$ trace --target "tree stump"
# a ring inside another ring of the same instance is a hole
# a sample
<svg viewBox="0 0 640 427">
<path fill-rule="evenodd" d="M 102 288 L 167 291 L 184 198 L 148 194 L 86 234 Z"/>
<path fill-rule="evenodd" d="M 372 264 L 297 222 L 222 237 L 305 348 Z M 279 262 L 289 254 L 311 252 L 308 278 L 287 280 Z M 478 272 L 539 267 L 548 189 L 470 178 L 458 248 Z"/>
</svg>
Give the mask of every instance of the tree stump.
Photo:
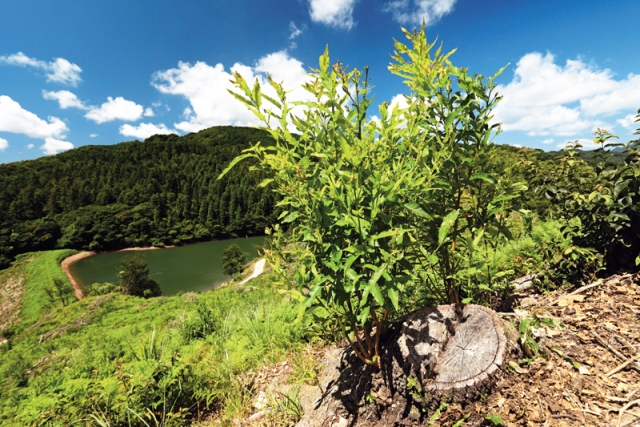
<svg viewBox="0 0 640 427">
<path fill-rule="evenodd" d="M 436 405 L 443 401 L 454 402 L 463 402 L 477 398 L 482 393 L 487 393 L 496 382 L 500 374 L 506 351 L 506 339 L 501 321 L 493 311 L 482 306 L 466 305 L 460 314 L 454 305 L 441 305 L 416 311 L 405 318 L 397 341 L 399 349 L 405 361 L 405 372 L 410 372 L 421 386 L 424 403 L 428 406 Z"/>
</svg>

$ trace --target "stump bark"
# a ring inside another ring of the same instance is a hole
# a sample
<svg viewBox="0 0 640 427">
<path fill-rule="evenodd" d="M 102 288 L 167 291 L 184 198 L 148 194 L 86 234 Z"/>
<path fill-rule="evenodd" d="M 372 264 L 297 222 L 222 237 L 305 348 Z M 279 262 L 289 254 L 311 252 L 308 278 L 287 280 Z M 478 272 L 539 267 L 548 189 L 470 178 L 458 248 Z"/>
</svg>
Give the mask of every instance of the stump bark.
<svg viewBox="0 0 640 427">
<path fill-rule="evenodd" d="M 476 305 L 466 305 L 460 314 L 454 305 L 433 306 L 415 312 L 405 318 L 398 341 L 398 347 L 405 361 L 405 372 L 409 371 L 421 385 L 422 391 L 426 404 L 437 404 L 442 401 L 463 402 L 477 398 L 481 393 L 487 393 L 496 382 L 501 373 L 506 351 L 506 337 L 500 320 L 492 310 Z"/>
</svg>

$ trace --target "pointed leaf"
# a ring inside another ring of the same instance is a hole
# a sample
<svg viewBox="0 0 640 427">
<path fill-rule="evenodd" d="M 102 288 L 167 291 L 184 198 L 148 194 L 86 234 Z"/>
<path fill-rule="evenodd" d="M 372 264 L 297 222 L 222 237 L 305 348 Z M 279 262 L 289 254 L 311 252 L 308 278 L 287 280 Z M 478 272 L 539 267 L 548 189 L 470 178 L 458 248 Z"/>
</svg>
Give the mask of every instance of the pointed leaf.
<svg viewBox="0 0 640 427">
<path fill-rule="evenodd" d="M 247 158 L 256 156 L 252 153 L 246 153 L 241 155 L 234 158 L 227 167 L 220 174 L 216 180 L 220 180 L 225 175 L 239 162 Z"/>
<path fill-rule="evenodd" d="M 455 223 L 457 219 L 459 214 L 459 209 L 451 212 L 444 218 L 439 230 L 438 235 L 438 244 L 441 245 L 446 238 L 451 228 Z"/>
<path fill-rule="evenodd" d="M 419 217 L 429 219 L 433 219 L 433 217 L 427 213 L 422 209 L 418 203 L 415 202 L 405 203 L 404 207 L 415 215 Z"/>
</svg>

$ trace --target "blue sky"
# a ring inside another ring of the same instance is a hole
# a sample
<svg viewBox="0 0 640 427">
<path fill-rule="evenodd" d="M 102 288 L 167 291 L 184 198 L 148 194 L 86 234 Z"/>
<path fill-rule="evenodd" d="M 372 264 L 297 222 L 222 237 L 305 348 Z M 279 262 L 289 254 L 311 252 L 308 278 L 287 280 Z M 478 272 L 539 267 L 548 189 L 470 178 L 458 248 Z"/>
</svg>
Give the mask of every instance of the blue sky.
<svg viewBox="0 0 640 427">
<path fill-rule="evenodd" d="M 170 132 L 184 134 L 220 124 L 257 125 L 252 115 L 226 93 L 231 70 L 237 70 L 247 77 L 264 79 L 267 71 L 291 89 L 297 88 L 328 43 L 332 59 L 357 67 L 368 65 L 377 101 L 389 101 L 405 91 L 401 81 L 387 71 L 394 38 L 402 40 L 401 25 L 411 29 L 426 19 L 428 38 L 442 40 L 445 50 L 459 48 L 452 58 L 456 65 L 468 67 L 471 72 L 490 75 L 507 63 L 511 64 L 498 81 L 503 100 L 494 112 L 504 129 L 495 142 L 553 150 L 572 140 L 589 139 L 594 128 L 603 127 L 619 135 L 622 142 L 629 140 L 638 125 L 632 121 L 640 105 L 640 47 L 637 41 L 637 18 L 640 14 L 639 0 L 604 1 L 600 0 L 507 0 L 210 0 L 206 1 L 94 0 L 80 3 L 76 0 L 0 2 L 0 163 L 30 159 L 89 144 L 111 144 Z"/>
</svg>

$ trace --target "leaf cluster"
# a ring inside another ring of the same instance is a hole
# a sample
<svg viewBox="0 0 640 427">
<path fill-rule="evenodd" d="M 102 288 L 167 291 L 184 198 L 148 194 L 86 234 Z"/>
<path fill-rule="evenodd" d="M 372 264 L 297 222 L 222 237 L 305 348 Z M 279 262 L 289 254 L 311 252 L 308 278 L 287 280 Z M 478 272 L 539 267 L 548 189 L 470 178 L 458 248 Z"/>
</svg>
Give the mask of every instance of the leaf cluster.
<svg viewBox="0 0 640 427">
<path fill-rule="evenodd" d="M 254 159 L 256 169 L 269 175 L 260 186 L 269 186 L 280 198 L 280 224 L 273 228 L 273 262 L 278 270 L 286 263 L 294 282 L 305 295 L 305 307 L 320 307 L 334 318 L 360 358 L 369 363 L 378 364 L 378 343 L 388 315 L 398 312 L 401 292 L 409 281 L 422 280 L 434 300 L 460 304 L 461 283 L 473 286 L 475 250 L 487 240 L 508 234 L 505 214 L 522 185 L 504 183 L 482 170 L 487 160 L 491 137 L 499 128 L 491 123 L 490 110 L 499 99 L 493 92 L 494 81 L 453 65 L 449 59 L 453 51 L 446 54 L 428 42 L 423 30 L 405 34 L 410 45 L 396 41 L 391 72 L 403 78 L 409 89 L 405 107 L 381 103 L 376 120 L 367 119 L 372 100 L 367 68 L 348 71 L 341 63 L 331 64 L 327 48 L 304 86 L 307 100 L 289 103 L 284 87 L 269 77 L 270 88 L 262 88 L 257 80 L 251 87 L 238 72 L 233 75 L 238 92 L 230 92 L 263 121 L 275 142 L 272 146 L 255 145 L 233 160 L 220 178 L 245 159 Z"/>
</svg>

